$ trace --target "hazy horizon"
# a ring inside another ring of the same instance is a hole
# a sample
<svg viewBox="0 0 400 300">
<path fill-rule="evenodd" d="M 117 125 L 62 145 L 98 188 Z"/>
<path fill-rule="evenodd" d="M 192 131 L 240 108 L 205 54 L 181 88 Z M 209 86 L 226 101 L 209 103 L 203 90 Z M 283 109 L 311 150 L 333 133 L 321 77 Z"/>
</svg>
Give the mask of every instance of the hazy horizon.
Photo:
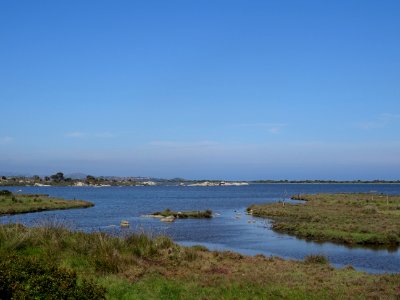
<svg viewBox="0 0 400 300">
<path fill-rule="evenodd" d="M 116 2 L 94 1 L 75 2 L 53 1 L 8 1 L 0 4 L 0 34 L 3 46 L 0 50 L 0 171 L 35 174 L 70 173 L 81 172 L 93 175 L 137 176 L 167 178 L 250 180 L 260 179 L 395 180 L 400 179 L 400 1 L 345 1 L 328 2 L 315 1 L 120 1 Z"/>
</svg>

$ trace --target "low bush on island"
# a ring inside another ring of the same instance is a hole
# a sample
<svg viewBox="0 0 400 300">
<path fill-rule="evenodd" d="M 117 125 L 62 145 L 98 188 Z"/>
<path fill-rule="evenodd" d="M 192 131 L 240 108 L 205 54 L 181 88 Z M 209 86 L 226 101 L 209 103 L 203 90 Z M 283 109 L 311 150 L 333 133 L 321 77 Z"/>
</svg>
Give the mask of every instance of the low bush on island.
<svg viewBox="0 0 400 300">
<path fill-rule="evenodd" d="M 151 216 L 167 217 L 182 218 L 212 218 L 212 212 L 211 210 L 197 211 L 172 211 L 169 209 L 165 209 L 164 211 L 152 213 Z"/>
</svg>

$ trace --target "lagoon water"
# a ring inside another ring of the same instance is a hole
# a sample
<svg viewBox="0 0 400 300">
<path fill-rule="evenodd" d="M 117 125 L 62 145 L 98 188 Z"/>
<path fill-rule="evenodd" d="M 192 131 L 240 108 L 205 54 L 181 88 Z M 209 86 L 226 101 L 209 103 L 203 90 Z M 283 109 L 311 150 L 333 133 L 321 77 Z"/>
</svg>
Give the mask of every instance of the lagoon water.
<svg viewBox="0 0 400 300">
<path fill-rule="evenodd" d="M 18 222 L 33 226 L 43 220 L 57 220 L 68 224 L 77 230 L 90 231 L 105 231 L 115 234 L 123 234 L 127 231 L 118 226 L 121 220 L 128 220 L 132 227 L 128 230 L 142 230 L 153 235 L 166 234 L 182 245 L 202 244 L 213 250 L 230 250 L 249 255 L 261 254 L 292 259 L 302 259 L 309 254 L 321 254 L 327 256 L 332 264 L 337 267 L 351 265 L 357 269 L 372 273 L 400 272 L 400 250 L 377 250 L 365 248 L 351 248 L 330 243 L 317 243 L 303 240 L 284 234 L 272 232 L 269 220 L 251 217 L 245 214 L 245 210 L 250 204 L 280 201 L 283 197 L 301 193 L 372 192 L 390 194 L 400 194 L 400 185 L 396 184 L 256 184 L 247 186 L 203 187 L 166 186 L 142 187 L 16 187 L 8 188 L 14 192 L 27 193 L 43 193 L 58 197 L 86 200 L 96 203 L 94 208 L 42 212 L 0 217 L 0 223 Z M 144 215 L 166 208 L 179 211 L 212 209 L 216 216 L 211 219 L 190 219 L 178 220 L 172 223 L 164 223 L 156 219 L 144 217 Z"/>
</svg>

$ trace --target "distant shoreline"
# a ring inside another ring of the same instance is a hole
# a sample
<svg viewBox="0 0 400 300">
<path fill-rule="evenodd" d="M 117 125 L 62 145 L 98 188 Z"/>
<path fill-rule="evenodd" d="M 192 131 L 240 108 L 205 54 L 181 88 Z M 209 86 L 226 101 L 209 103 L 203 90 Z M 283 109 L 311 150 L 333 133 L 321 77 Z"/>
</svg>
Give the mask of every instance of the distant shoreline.
<svg viewBox="0 0 400 300">
<path fill-rule="evenodd" d="M 286 179 L 281 179 L 277 180 L 273 179 L 243 180 L 206 179 L 194 180 L 195 179 L 175 178 L 171 179 L 148 177 L 128 177 L 106 176 L 101 176 L 83 175 L 79 178 L 73 178 L 66 176 L 61 172 L 48 176 L 41 176 L 37 175 L 29 176 L 0 176 L 0 186 L 35 186 L 40 187 L 57 186 L 98 187 L 121 186 L 201 186 L 205 187 L 216 186 L 245 186 L 251 184 L 400 184 L 400 180 L 384 180 L 380 179 L 368 180 L 362 180 L 358 179 L 352 180 L 333 180 L 311 179 L 292 180 Z"/>
<path fill-rule="evenodd" d="M 26 184 L 19 183 L 11 184 L 4 184 L 0 183 L 0 186 L 5 187 L 74 187 L 79 188 L 92 187 L 96 188 L 119 187 L 128 187 L 169 186 L 192 187 L 243 187 L 251 185 L 400 185 L 400 182 L 249 182 L 241 181 L 240 184 L 236 184 L 236 182 L 224 184 L 203 184 L 203 182 L 197 183 L 187 183 L 183 184 L 163 183 L 163 182 L 150 185 L 135 184 L 129 185 L 123 184 L 101 185 L 93 185 L 89 184 L 85 185 L 67 184 L 48 184 L 44 185 Z"/>
<path fill-rule="evenodd" d="M 266 182 L 258 183 L 260 182 L 254 183 L 256 182 L 250 182 L 250 184 L 333 184 L 331 185 L 336 184 L 400 184 L 400 182 L 393 182 L 387 181 L 389 182 Z"/>
<path fill-rule="evenodd" d="M 212 186 L 245 186 L 251 184 L 400 184 L 400 180 L 382 180 L 378 179 L 372 180 L 321 180 L 317 179 L 291 180 L 274 180 L 270 179 L 262 180 L 236 180 L 208 179 L 194 180 L 182 178 L 167 179 L 148 177 L 122 177 L 108 176 L 110 177 L 100 176 L 96 177 L 91 175 L 87 175 L 80 178 L 75 178 L 65 177 L 62 171 L 50 176 L 0 176 L 0 186 L 35 186 L 39 187 L 58 186 L 96 187 L 123 186 Z"/>
</svg>

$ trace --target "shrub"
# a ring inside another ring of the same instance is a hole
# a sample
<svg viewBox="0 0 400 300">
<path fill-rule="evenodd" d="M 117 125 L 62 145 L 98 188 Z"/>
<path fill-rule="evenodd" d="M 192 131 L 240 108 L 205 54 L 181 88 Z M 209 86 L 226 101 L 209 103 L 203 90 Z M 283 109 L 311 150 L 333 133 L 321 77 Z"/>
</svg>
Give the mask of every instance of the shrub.
<svg viewBox="0 0 400 300">
<path fill-rule="evenodd" d="M 95 270 L 100 273 L 104 274 L 111 273 L 118 273 L 119 269 L 119 262 L 117 258 L 118 257 L 112 256 L 104 256 L 106 255 L 100 256 L 101 255 L 94 257 L 94 262 Z"/>
<path fill-rule="evenodd" d="M 351 265 L 346 265 L 343 269 L 346 270 L 353 271 L 356 269 Z"/>
<path fill-rule="evenodd" d="M 372 205 L 368 205 L 366 206 L 362 209 L 363 213 L 368 214 L 376 214 L 378 211 L 377 207 Z"/>
<path fill-rule="evenodd" d="M 400 240 L 399 236 L 396 232 L 392 231 L 386 234 L 385 238 L 387 242 L 387 243 L 392 244 L 399 244 Z"/>
<path fill-rule="evenodd" d="M 8 190 L 0 190 L 0 195 L 3 196 L 11 196 L 12 194 L 12 192 Z"/>
<path fill-rule="evenodd" d="M 193 245 L 191 248 L 197 251 L 206 252 L 210 251 L 208 249 L 208 248 L 202 245 Z"/>
<path fill-rule="evenodd" d="M 309 255 L 305 257 L 304 262 L 308 264 L 328 264 L 329 262 L 329 260 L 323 255 Z"/>
<path fill-rule="evenodd" d="M 171 247 L 175 245 L 174 244 L 170 238 L 166 236 L 158 236 L 154 241 L 155 246 L 159 249 L 166 249 Z"/>
<path fill-rule="evenodd" d="M 126 241 L 132 250 L 133 254 L 139 257 L 149 257 L 154 255 L 158 253 L 157 246 L 146 234 L 142 233 L 138 234 L 133 234 L 126 238 Z"/>
<path fill-rule="evenodd" d="M 317 214 L 315 217 L 314 215 L 311 219 L 311 222 L 317 222 L 317 223 L 321 221 L 321 219 Z"/>
<path fill-rule="evenodd" d="M 184 251 L 183 256 L 184 260 L 189 261 L 189 262 L 192 261 L 196 260 L 198 257 L 197 251 L 195 249 L 191 248 L 185 248 Z"/>
<path fill-rule="evenodd" d="M 0 265 L 0 299 L 105 299 L 105 289 L 91 281 L 83 280 L 79 284 L 76 273 L 68 270 L 61 269 L 50 263 L 27 257 L 9 256 L 1 258 Z"/>
</svg>

